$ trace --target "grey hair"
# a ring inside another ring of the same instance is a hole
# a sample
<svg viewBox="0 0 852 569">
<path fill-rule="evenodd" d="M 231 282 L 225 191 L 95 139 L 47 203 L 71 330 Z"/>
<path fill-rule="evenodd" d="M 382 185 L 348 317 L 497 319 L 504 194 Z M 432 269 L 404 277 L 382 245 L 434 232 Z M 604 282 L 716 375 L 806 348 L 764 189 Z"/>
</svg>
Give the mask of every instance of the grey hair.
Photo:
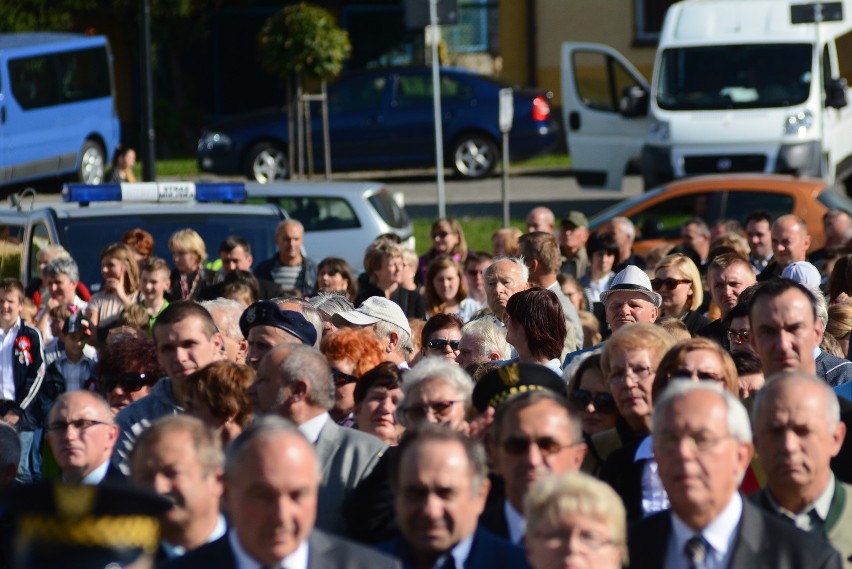
<svg viewBox="0 0 852 569">
<path fill-rule="evenodd" d="M 328 360 L 319 350 L 311 346 L 291 344 L 277 346 L 271 350 L 270 354 L 279 350 L 287 350 L 288 354 L 278 366 L 278 370 L 284 382 L 289 383 L 301 380 L 306 382 L 309 387 L 309 402 L 318 407 L 328 410 L 333 408 L 335 401 L 335 388 Z"/>
<path fill-rule="evenodd" d="M 304 235 L 304 225 L 297 219 L 293 218 L 290 218 L 280 221 L 276 229 L 276 234 L 283 228 L 289 226 L 294 226 L 299 228 Z"/>
<path fill-rule="evenodd" d="M 39 250 L 37 255 L 42 254 L 53 256 L 71 256 L 67 249 L 63 246 L 59 244 L 53 243 L 43 247 Z"/>
<path fill-rule="evenodd" d="M 625 217 L 618 216 L 611 219 L 611 224 L 614 225 L 617 223 L 622 225 L 625 231 L 628 235 L 630 237 L 631 241 L 635 240 L 635 226 L 630 219 Z"/>
<path fill-rule="evenodd" d="M 653 422 L 653 434 L 656 439 L 659 435 L 663 418 L 674 401 L 694 391 L 702 391 L 715 394 L 721 398 L 726 406 L 726 418 L 728 433 L 734 439 L 742 443 L 752 444 L 752 431 L 748 413 L 742 403 L 732 394 L 714 382 L 697 382 L 682 380 L 675 380 L 668 385 L 654 405 Z"/>
<path fill-rule="evenodd" d="M 493 268 L 497 262 L 506 261 L 513 263 L 517 268 L 521 275 L 523 282 L 526 283 L 529 281 L 529 268 L 525 263 L 523 256 L 511 257 L 507 257 L 498 257 L 493 259 L 491 265 L 484 271 L 484 278 L 487 279 L 493 272 Z"/>
<path fill-rule="evenodd" d="M 395 332 L 399 337 L 398 349 L 406 360 L 414 350 L 411 336 L 407 331 L 396 325 L 383 320 L 380 320 L 373 324 L 374 333 L 380 340 L 384 340 L 391 332 Z"/>
<path fill-rule="evenodd" d="M 0 468 L 4 469 L 12 465 L 19 465 L 21 457 L 21 444 L 19 436 L 14 427 L 4 422 L 0 422 Z"/>
<path fill-rule="evenodd" d="M 232 483 L 238 480 L 238 469 L 243 462 L 243 455 L 252 442 L 261 438 L 270 437 L 278 435 L 291 436 L 302 440 L 310 450 L 311 454 L 314 455 L 318 478 L 321 474 L 319 461 L 316 457 L 313 447 L 294 423 L 277 415 L 267 415 L 254 420 L 228 447 L 225 454 L 224 476 L 226 480 Z"/>
<path fill-rule="evenodd" d="M 471 408 L 472 400 L 473 382 L 469 375 L 460 366 L 447 362 L 445 357 L 427 356 L 420 361 L 405 374 L 402 386 L 403 399 L 396 409 L 404 409 L 406 404 L 405 400 L 413 390 L 423 383 L 430 380 L 439 380 L 443 381 L 456 391 L 463 401 L 465 410 Z M 399 419 L 403 425 L 407 427 L 404 414 L 399 414 Z"/>
<path fill-rule="evenodd" d="M 47 263 L 43 269 L 44 277 L 56 277 L 65 274 L 71 282 L 79 282 L 79 269 L 77 264 L 69 255 L 61 255 L 54 258 Z"/>
<path fill-rule="evenodd" d="M 824 294 L 819 288 L 806 285 L 802 285 L 807 287 L 810 290 L 814 297 L 815 302 L 814 306 L 817 319 L 821 321 L 824 332 L 829 319 L 828 312 L 828 304 Z"/>
<path fill-rule="evenodd" d="M 495 350 L 499 355 L 501 360 L 506 360 L 511 358 L 511 348 L 509 344 L 506 340 L 506 328 L 497 326 L 493 319 L 484 317 L 469 322 L 462 327 L 462 336 L 469 336 L 476 338 L 480 346 L 480 353 L 476 356 L 482 356 Z"/>
<path fill-rule="evenodd" d="M 301 313 L 316 330 L 316 339 L 314 343 L 314 347 L 318 348 L 322 338 L 323 328 L 322 316 L 314 305 L 307 301 L 296 297 L 277 297 L 269 300 L 275 303 L 281 310 L 292 310 L 292 308 L 285 308 L 281 306 L 284 304 L 294 304 L 300 307 L 294 311 Z"/>
<path fill-rule="evenodd" d="M 47 414 L 49 419 L 54 409 L 58 407 L 63 402 L 73 397 L 84 394 L 89 397 L 99 410 L 101 415 L 98 420 L 111 424 L 114 424 L 114 415 L 106 398 L 98 392 L 85 390 L 75 390 L 62 393 L 55 399 L 51 405 L 50 412 Z"/>
<path fill-rule="evenodd" d="M 243 305 L 236 300 L 224 298 L 217 298 L 217 299 L 205 301 L 198 303 L 209 312 L 216 323 L 217 327 L 222 334 L 234 340 L 240 341 L 245 339 L 240 329 L 239 322 L 241 316 L 245 309 Z M 221 320 L 216 316 L 221 315 Z"/>
<path fill-rule="evenodd" d="M 756 425 L 766 398 L 778 391 L 783 384 L 794 382 L 801 382 L 810 384 L 819 390 L 824 399 L 824 407 L 822 411 L 827 423 L 828 428 L 833 431 L 840 420 L 840 406 L 838 397 L 834 390 L 818 377 L 801 371 L 782 371 L 767 377 L 764 387 L 758 391 L 752 407 L 752 423 Z"/>
<path fill-rule="evenodd" d="M 343 292 L 339 291 L 333 292 L 320 292 L 307 300 L 317 310 L 324 312 L 329 316 L 342 312 L 346 312 L 354 309 L 354 306 Z"/>
</svg>

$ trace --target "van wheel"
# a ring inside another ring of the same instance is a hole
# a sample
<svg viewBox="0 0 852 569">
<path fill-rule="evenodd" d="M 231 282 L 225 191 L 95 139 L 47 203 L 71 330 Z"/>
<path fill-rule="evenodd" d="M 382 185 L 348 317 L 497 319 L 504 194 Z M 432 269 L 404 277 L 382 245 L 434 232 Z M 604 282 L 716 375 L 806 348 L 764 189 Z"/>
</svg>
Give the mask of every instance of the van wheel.
<svg viewBox="0 0 852 569">
<path fill-rule="evenodd" d="M 82 147 L 77 176 L 78 181 L 85 184 L 101 184 L 104 180 L 106 158 L 104 149 L 100 144 L 92 140 L 86 140 Z"/>
<path fill-rule="evenodd" d="M 285 179 L 289 178 L 287 153 L 279 146 L 270 142 L 260 142 L 252 147 L 247 154 L 245 175 L 248 179 L 260 183 L 267 183 L 272 181 Z"/>
</svg>

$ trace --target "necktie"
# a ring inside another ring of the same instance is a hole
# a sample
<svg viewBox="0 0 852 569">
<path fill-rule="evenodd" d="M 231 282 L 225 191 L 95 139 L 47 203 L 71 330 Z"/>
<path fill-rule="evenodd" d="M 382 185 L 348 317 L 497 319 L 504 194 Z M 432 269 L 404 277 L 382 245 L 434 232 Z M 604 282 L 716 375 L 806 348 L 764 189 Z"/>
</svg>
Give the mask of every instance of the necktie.
<svg viewBox="0 0 852 569">
<path fill-rule="evenodd" d="M 443 564 L 441 565 L 441 569 L 456 569 L 456 566 L 454 558 L 451 554 L 447 554 L 447 558 Z"/>
<path fill-rule="evenodd" d="M 684 552 L 689 564 L 689 569 L 701 569 L 704 565 L 704 561 L 708 552 L 709 545 L 705 538 L 700 534 L 696 534 L 687 541 L 685 545 Z"/>
</svg>

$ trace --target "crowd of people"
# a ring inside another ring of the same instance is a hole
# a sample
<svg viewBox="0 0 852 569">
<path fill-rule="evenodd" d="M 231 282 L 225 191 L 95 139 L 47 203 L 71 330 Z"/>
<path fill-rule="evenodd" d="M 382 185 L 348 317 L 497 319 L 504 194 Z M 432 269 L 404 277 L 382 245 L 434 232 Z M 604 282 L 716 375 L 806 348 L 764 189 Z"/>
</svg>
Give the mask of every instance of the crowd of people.
<svg viewBox="0 0 852 569">
<path fill-rule="evenodd" d="M 153 237 L 140 227 L 100 252 L 103 283 L 81 283 L 76 261 L 60 246 L 44 247 L 38 254 L 38 277 L 25 285 L 14 279 L 0 280 L 0 486 L 8 489 L 1 520 L 0 567 L 59 567 L 69 560 L 98 559 L 96 566 L 186 568 L 523 568 L 852 568 L 852 447 L 845 439 L 852 403 L 852 247 L 852 221 L 846 212 L 829 210 L 823 219 L 826 244 L 812 252 L 810 230 L 797 216 L 751 212 L 745 222 L 687 220 L 679 241 L 639 253 L 631 220 L 619 217 L 596 235 L 580 211 L 570 211 L 560 220 L 546 207 L 536 207 L 526 217 L 527 232 L 505 229 L 494 232 L 491 252 L 469 250 L 460 221 L 444 217 L 432 224 L 430 248 L 419 257 L 392 235 L 378 236 L 365 252 L 362 275 L 339 258 L 312 259 L 303 247 L 304 229 L 297 220 L 282 221 L 273 237 L 279 253 L 255 263 L 249 242 L 237 235 L 223 240 L 214 265 L 199 234 L 189 227 L 170 236 L 171 261 L 152 257 Z"/>
</svg>

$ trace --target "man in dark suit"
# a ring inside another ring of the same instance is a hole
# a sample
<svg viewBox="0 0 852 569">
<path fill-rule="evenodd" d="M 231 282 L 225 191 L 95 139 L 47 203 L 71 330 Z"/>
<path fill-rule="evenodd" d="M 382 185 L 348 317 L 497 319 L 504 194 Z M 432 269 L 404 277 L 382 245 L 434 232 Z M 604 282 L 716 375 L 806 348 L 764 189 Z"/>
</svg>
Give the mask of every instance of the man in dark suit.
<svg viewBox="0 0 852 569">
<path fill-rule="evenodd" d="M 378 438 L 359 431 L 338 426 L 327 413 L 335 403 L 335 389 L 329 365 L 324 355 L 313 347 L 293 344 L 276 346 L 263 358 L 258 369 L 257 380 L 248 390 L 261 414 L 274 414 L 294 422 L 305 436 L 314 446 L 322 475 L 319 494 L 319 508 L 316 524 L 318 528 L 341 535 L 346 531 L 341 511 L 344 500 L 352 489 L 372 471 L 386 447 Z"/>
<path fill-rule="evenodd" d="M 837 480 L 830 468 L 830 460 L 838 454 L 846 433 L 846 425 L 840 421 L 840 411 L 836 395 L 820 378 L 800 372 L 790 372 L 770 377 L 766 386 L 761 390 L 753 408 L 755 444 L 763 469 L 767 475 L 767 485 L 760 493 L 752 496 L 754 503 L 792 525 L 823 536 L 841 553 L 847 567 L 852 567 L 852 487 Z"/>
<path fill-rule="evenodd" d="M 655 404 L 653 442 L 660 478 L 671 503 L 671 509 L 646 518 L 631 528 L 628 541 L 632 569 L 682 569 L 713 566 L 731 569 L 842 568 L 839 554 L 818 537 L 809 535 L 744 501 L 737 490 L 752 456 L 752 435 L 747 411 L 737 399 L 717 385 L 706 382 L 677 381 L 672 383 Z"/>
<path fill-rule="evenodd" d="M 318 569 L 336 568 L 347 569 L 400 569 L 399 563 L 388 556 L 315 529 L 320 478 L 318 459 L 312 447 L 295 425 L 278 417 L 271 416 L 260 419 L 243 432 L 230 446 L 225 464 L 224 501 L 230 516 L 231 528 L 225 536 L 165 565 L 166 569 L 245 569 L 251 567 Z"/>
<path fill-rule="evenodd" d="M 582 437 L 582 429 L 578 412 L 570 409 L 566 400 L 559 395 L 546 390 L 522 392 L 498 407 L 491 433 L 493 444 L 492 454 L 494 469 L 503 483 L 492 486 L 480 523 L 484 528 L 520 546 L 526 530 L 523 503 L 530 486 L 543 477 L 579 471 L 587 450 Z"/>
<path fill-rule="evenodd" d="M 134 484 L 169 499 L 174 505 L 160 516 L 160 543 L 158 560 L 175 558 L 223 536 L 228 528 L 225 519 L 220 512 L 220 502 L 223 490 L 222 483 L 223 456 L 218 436 L 199 419 L 185 414 L 160 418 L 139 436 L 130 457 L 131 477 Z"/>
<path fill-rule="evenodd" d="M 48 415 L 47 429 L 47 439 L 65 482 L 96 485 L 103 484 L 124 484 L 127 480 L 117 467 L 111 464 L 110 458 L 119 433 L 119 427 L 114 423 L 112 411 L 107 401 L 98 393 L 82 390 L 77 390 L 61 394 L 55 401 Z"/>
<path fill-rule="evenodd" d="M 396 516 L 402 537 L 382 545 L 382 549 L 393 554 L 404 562 L 405 566 L 414 568 L 433 567 L 463 569 L 521 569 L 528 567 L 523 550 L 477 526 L 478 518 L 483 510 L 489 489 L 485 451 L 481 444 L 456 431 L 432 425 L 423 425 L 413 435 L 406 437 L 400 445 L 397 461 L 391 467 L 391 484 L 394 492 Z"/>
</svg>

